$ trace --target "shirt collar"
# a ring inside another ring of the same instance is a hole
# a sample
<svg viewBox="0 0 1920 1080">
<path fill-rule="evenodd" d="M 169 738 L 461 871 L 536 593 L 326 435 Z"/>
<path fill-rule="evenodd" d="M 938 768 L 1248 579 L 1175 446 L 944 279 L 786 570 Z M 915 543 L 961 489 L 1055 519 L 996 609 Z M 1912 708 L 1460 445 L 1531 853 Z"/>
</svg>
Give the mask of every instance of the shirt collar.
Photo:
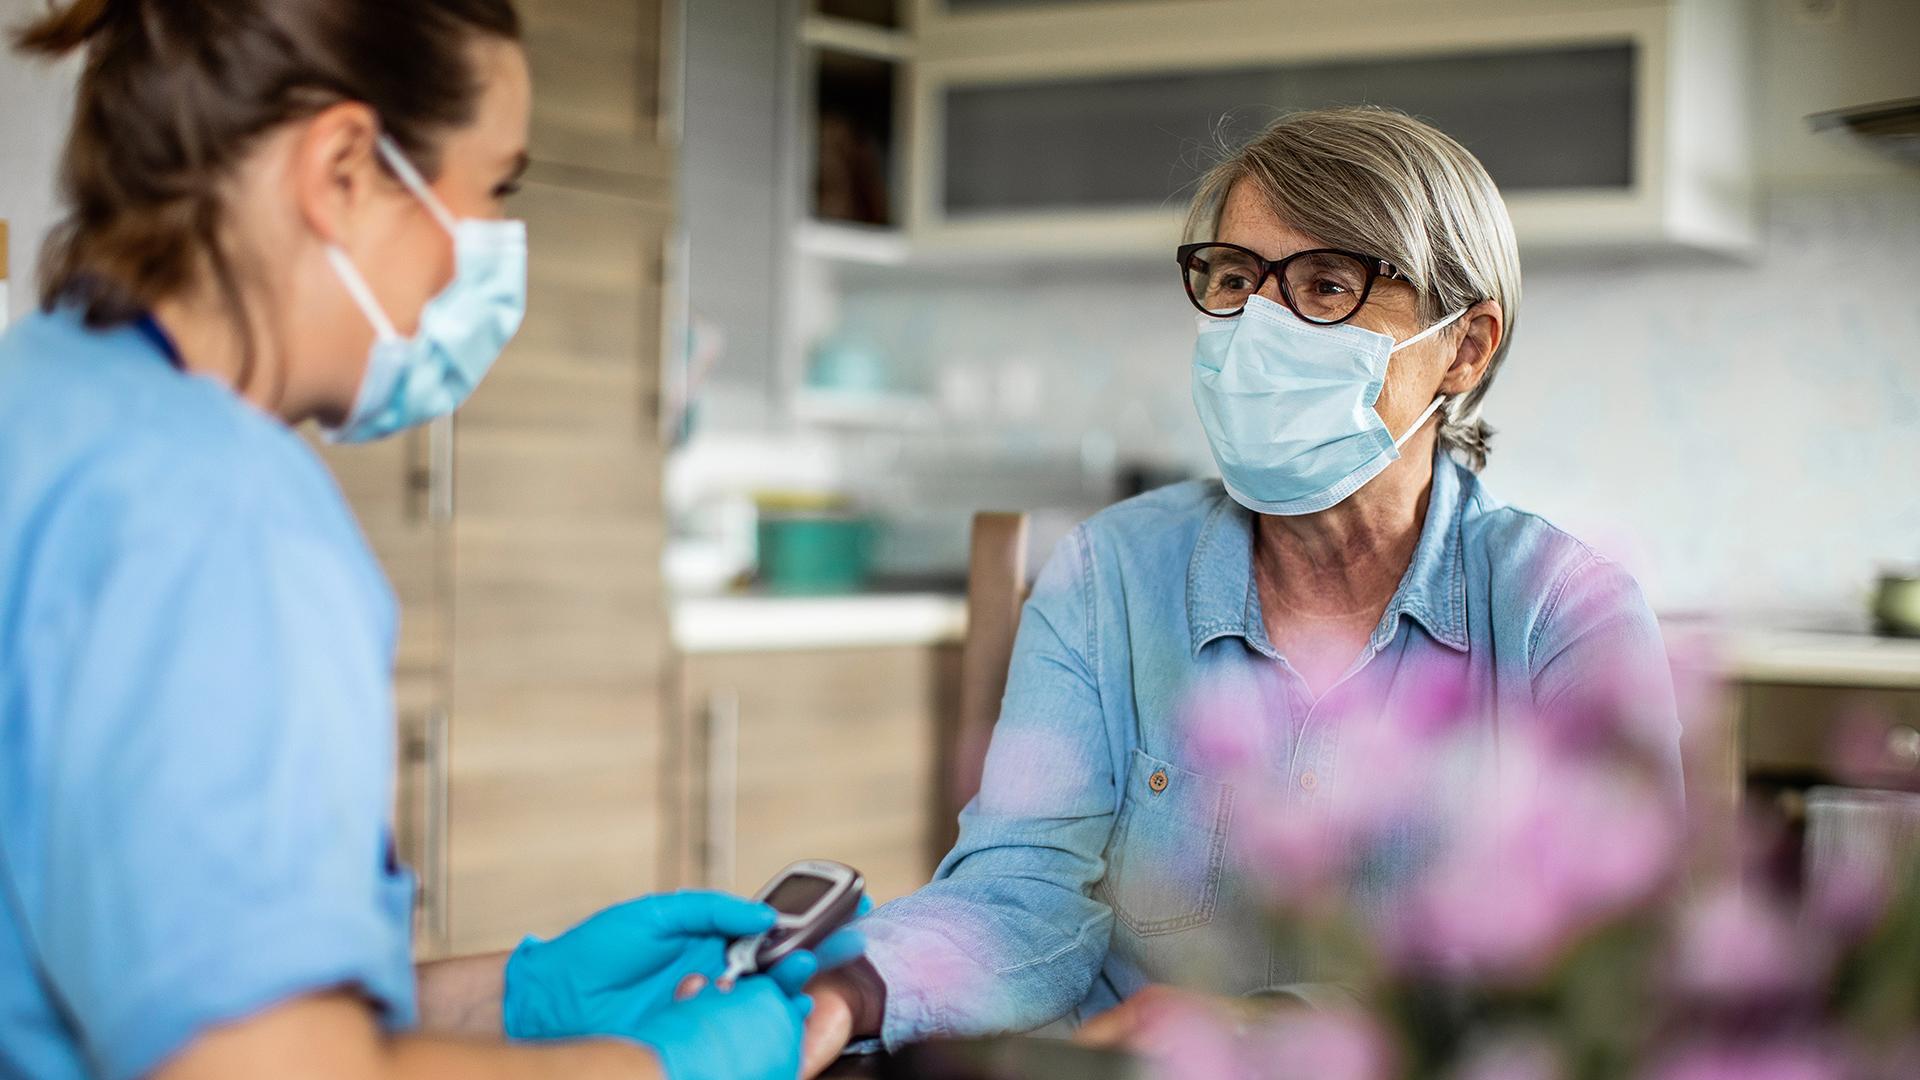
<svg viewBox="0 0 1920 1080">
<path fill-rule="evenodd" d="M 1466 652 L 1465 581 L 1462 527 L 1465 506 L 1463 468 L 1441 450 L 1436 455 L 1426 517 L 1412 560 L 1374 633 L 1371 646 L 1381 648 L 1396 634 L 1402 614 L 1417 622 L 1437 641 L 1460 652 Z M 1278 656 L 1267 635 L 1253 574 L 1253 515 L 1222 492 L 1202 526 L 1188 566 L 1187 605 L 1192 649 L 1196 655 L 1204 645 L 1223 636 L 1240 636 L 1264 655 Z"/>
</svg>

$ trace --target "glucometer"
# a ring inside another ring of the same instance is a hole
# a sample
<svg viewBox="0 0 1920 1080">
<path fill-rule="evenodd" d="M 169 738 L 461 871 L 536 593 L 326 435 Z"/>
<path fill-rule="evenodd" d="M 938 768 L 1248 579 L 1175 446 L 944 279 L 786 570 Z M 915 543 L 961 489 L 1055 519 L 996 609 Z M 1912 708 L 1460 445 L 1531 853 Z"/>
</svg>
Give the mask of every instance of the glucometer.
<svg viewBox="0 0 1920 1080">
<path fill-rule="evenodd" d="M 769 881 L 753 898 L 776 909 L 776 925 L 768 931 L 735 940 L 728 948 L 725 981 L 765 971 L 793 952 L 813 948 L 854 918 L 864 893 L 864 878 L 856 868 L 831 860 L 803 860 L 791 864 Z"/>
</svg>

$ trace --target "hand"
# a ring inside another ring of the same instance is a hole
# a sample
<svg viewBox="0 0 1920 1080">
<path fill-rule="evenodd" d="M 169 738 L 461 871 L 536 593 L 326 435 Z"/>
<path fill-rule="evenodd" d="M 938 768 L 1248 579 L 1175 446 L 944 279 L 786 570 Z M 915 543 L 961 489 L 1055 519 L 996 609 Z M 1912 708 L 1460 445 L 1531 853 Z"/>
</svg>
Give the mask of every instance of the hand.
<svg viewBox="0 0 1920 1080">
<path fill-rule="evenodd" d="M 668 1080 L 791 1080 L 800 1073 L 802 1025 L 811 1009 L 811 1000 L 798 990 L 816 968 L 811 955 L 797 953 L 766 976 L 746 976 L 729 992 L 710 986 L 691 998 L 657 1009 L 631 1033 L 633 1038 L 655 1050 Z"/>
<path fill-rule="evenodd" d="M 828 975 L 817 981 L 810 989 L 815 1006 L 806 1023 L 803 1042 L 801 1076 L 805 1078 L 815 1077 L 836 1060 L 851 1039 L 859 991 L 842 976 Z"/>
<path fill-rule="evenodd" d="M 675 986 L 692 974 L 714 979 L 723 971 L 725 944 L 730 939 L 763 931 L 775 924 L 771 907 L 717 892 L 682 892 L 644 897 L 605 909 L 550 942 L 529 937 L 516 949 L 506 964 L 501 1018 L 507 1035 L 516 1039 L 551 1039 L 595 1035 L 630 1036 L 638 1024 L 671 1001 Z"/>
<path fill-rule="evenodd" d="M 1149 1056 L 1169 1048 L 1180 1032 L 1195 1022 L 1209 1022 L 1233 1031 L 1269 1012 L 1268 1007 L 1242 999 L 1194 992 L 1162 984 L 1149 984 L 1117 1006 L 1089 1020 L 1075 1033 L 1074 1042 L 1089 1047 L 1123 1050 Z"/>
</svg>

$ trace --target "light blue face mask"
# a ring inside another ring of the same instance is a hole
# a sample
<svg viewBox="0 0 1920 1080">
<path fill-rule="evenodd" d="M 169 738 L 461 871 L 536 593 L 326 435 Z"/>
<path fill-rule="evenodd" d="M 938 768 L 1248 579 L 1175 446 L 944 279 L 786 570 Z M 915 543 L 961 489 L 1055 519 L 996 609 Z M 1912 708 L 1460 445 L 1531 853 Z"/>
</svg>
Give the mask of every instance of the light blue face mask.
<svg viewBox="0 0 1920 1080">
<path fill-rule="evenodd" d="M 417 332 L 411 338 L 400 335 L 346 252 L 330 245 L 326 254 L 345 288 L 373 327 L 376 334 L 356 400 L 345 422 L 327 435 L 336 442 L 362 442 L 380 438 L 449 414 L 467 399 L 518 329 L 525 313 L 527 289 L 527 241 L 524 221 L 455 218 L 391 141 L 382 135 L 377 150 L 399 178 L 454 238 L 455 272 L 452 282 L 423 308 Z"/>
<path fill-rule="evenodd" d="M 1445 396 L 1437 397 L 1406 432 L 1395 439 L 1375 409 L 1391 354 L 1435 334 L 1465 313 L 1463 308 L 1403 342 L 1349 323 L 1324 327 L 1303 321 L 1283 306 L 1255 294 L 1241 314 L 1231 320 L 1200 316 L 1191 381 L 1193 398 L 1228 493 L 1243 506 L 1262 514 L 1297 515 L 1325 510 L 1347 498 L 1399 457 L 1399 448 L 1441 406 Z"/>
</svg>

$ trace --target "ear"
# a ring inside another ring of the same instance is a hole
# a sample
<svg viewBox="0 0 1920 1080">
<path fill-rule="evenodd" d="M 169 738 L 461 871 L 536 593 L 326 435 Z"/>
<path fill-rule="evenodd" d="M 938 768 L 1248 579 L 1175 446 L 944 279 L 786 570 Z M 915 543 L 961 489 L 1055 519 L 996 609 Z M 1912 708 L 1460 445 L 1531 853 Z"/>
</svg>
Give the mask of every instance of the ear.
<svg viewBox="0 0 1920 1080">
<path fill-rule="evenodd" d="M 376 148 L 380 128 L 374 111 L 364 104 L 347 102 L 334 105 L 313 116 L 295 142 L 289 175 L 302 219 L 309 229 L 328 243 L 344 244 L 354 232 L 354 223 L 367 206 L 382 176 Z"/>
<path fill-rule="evenodd" d="M 1451 397 L 1466 393 L 1478 385 L 1485 375 L 1504 337 L 1504 313 L 1498 301 L 1484 300 L 1473 304 L 1458 321 L 1465 329 L 1454 343 L 1454 353 L 1438 391 Z"/>
</svg>

